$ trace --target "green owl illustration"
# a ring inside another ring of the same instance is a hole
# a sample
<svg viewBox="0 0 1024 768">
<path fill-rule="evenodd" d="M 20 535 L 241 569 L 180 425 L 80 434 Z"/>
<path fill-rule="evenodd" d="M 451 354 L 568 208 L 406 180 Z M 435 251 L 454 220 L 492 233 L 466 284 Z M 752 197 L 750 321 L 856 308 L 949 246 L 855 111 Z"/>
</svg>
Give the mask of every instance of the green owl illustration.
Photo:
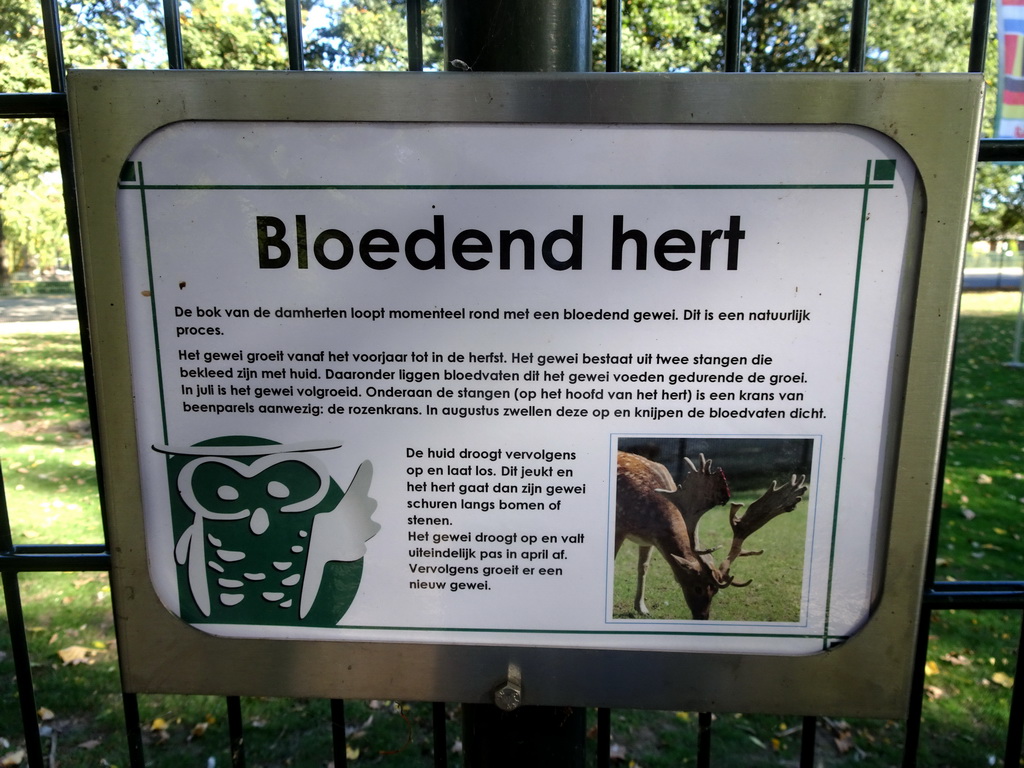
<svg viewBox="0 0 1024 768">
<path fill-rule="evenodd" d="M 334 625 L 353 600 L 361 573 L 365 542 L 380 529 L 370 518 L 376 504 L 367 494 L 372 473 L 369 461 L 362 464 L 345 493 L 313 452 L 339 447 L 335 444 L 282 445 L 266 443 L 243 445 L 251 439 L 231 438 L 232 446 L 212 441 L 182 449 L 165 448 L 173 488 L 172 509 L 182 617 L 193 623 L 272 625 Z"/>
</svg>

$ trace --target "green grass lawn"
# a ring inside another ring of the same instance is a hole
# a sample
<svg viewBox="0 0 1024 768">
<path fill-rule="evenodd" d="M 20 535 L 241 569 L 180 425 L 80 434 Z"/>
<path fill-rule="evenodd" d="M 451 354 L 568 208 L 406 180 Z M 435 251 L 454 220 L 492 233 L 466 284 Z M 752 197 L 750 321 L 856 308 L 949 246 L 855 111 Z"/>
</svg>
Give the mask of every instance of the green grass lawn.
<svg viewBox="0 0 1024 768">
<path fill-rule="evenodd" d="M 1020 579 L 1024 573 L 1021 515 L 1024 510 L 1024 370 L 1003 366 L 1010 356 L 1018 294 L 969 294 L 964 298 L 952 407 L 951 431 L 940 530 L 937 579 Z M 0 335 L 0 453 L 15 543 L 99 543 L 102 533 L 77 336 L 69 334 Z M 46 573 L 20 576 L 38 704 L 47 732 L 55 735 L 61 768 L 127 765 L 109 590 L 105 573 Z M 989 765 L 990 756 L 1001 760 L 1021 616 L 1009 612 L 944 612 L 933 616 L 921 766 Z M 147 745 L 147 766 L 182 766 L 229 765 L 224 701 L 215 697 L 143 696 L 139 698 Z M 244 708 L 249 766 L 326 766 L 330 759 L 329 706 L 323 701 L 245 699 Z M 430 762 L 430 705 L 389 702 L 346 702 L 346 725 L 351 731 L 352 765 L 421 766 Z M 616 765 L 653 768 L 696 764 L 696 717 L 693 713 L 613 710 L 612 723 Z M 718 713 L 713 731 L 714 766 L 796 765 L 800 745 L 799 718 Z M 776 577 L 760 569 L 803 557 L 801 532 L 806 523 L 799 508 L 766 526 L 749 544 L 767 553 L 735 565 L 737 578 L 754 578 L 750 588 L 723 590 L 712 605 L 713 618 L 750 617 L 770 602 L 765 590 L 777 591 Z M 891 766 L 899 764 L 904 727 L 889 720 L 819 720 L 819 765 Z M 0 627 L 0 760 L 17 749 L 22 738 L 7 626 Z M 701 536 L 706 543 L 726 543 L 725 515 L 709 515 Z M 648 605 L 665 603 L 678 614 L 681 597 L 676 586 L 663 597 L 650 594 Z M 636 547 L 627 543 L 620 553 L 622 574 L 634 574 Z M 634 583 L 625 578 L 624 610 L 631 610 Z M 459 728 L 453 705 L 448 747 L 455 745 Z M 733 598 L 753 599 L 754 605 L 730 605 Z M 450 764 L 462 764 L 456 751 Z"/>
<path fill-rule="evenodd" d="M 714 598 L 711 605 L 711 619 L 718 621 L 799 622 L 807 519 L 807 510 L 805 501 L 794 510 L 775 519 L 748 539 L 744 547 L 746 551 L 763 550 L 763 555 L 738 559 L 731 567 L 731 574 L 737 582 L 752 581 L 748 586 L 723 588 Z M 666 561 L 655 551 L 645 585 L 645 599 L 650 619 L 691 619 L 691 613 Z M 615 570 L 613 618 L 638 618 L 634 611 L 638 545 L 626 541 L 615 558 Z M 719 548 L 709 556 L 718 566 L 729 550 L 732 534 L 728 519 L 728 506 L 719 506 L 706 513 L 698 526 L 701 546 Z M 734 493 L 731 500 L 749 506 L 761 493 Z"/>
</svg>

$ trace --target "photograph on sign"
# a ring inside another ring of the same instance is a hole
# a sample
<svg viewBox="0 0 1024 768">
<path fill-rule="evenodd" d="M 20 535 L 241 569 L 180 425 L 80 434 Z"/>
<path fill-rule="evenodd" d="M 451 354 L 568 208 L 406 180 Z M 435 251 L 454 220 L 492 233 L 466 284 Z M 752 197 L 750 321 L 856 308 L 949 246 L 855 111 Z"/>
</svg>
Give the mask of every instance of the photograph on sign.
<svg viewBox="0 0 1024 768">
<path fill-rule="evenodd" d="M 142 141 L 124 166 L 117 197 L 150 580 L 166 609 L 205 633 L 230 637 L 806 654 L 825 650 L 857 633 L 877 596 L 885 429 L 892 407 L 891 359 L 917 169 L 896 142 L 860 127 L 196 122 L 167 125 Z"/>
<path fill-rule="evenodd" d="M 805 571 L 805 545 L 813 493 L 809 493 L 814 439 L 804 438 L 632 438 L 618 439 L 614 533 L 615 559 L 613 618 L 710 619 L 713 599 L 715 620 L 799 623 L 803 612 L 804 585 L 813 580 Z M 770 523 L 771 536 L 757 536 L 764 549 L 748 549 L 744 542 Z M 745 565 L 737 559 L 763 555 L 768 548 L 770 563 Z M 744 572 L 755 572 L 763 585 L 740 594 L 753 580 L 742 578 Z M 639 561 L 631 547 L 619 555 L 625 541 L 638 544 Z M 673 598 L 681 587 L 686 605 Z M 726 587 L 734 588 L 715 599 Z M 662 556 L 652 560 L 655 550 Z"/>
</svg>

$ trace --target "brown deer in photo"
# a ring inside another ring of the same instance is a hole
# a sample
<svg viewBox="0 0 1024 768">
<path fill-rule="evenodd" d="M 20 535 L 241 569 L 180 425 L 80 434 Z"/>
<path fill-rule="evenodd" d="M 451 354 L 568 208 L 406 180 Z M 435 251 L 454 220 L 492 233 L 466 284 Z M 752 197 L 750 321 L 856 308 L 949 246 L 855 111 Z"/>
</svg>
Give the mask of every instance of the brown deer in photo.
<svg viewBox="0 0 1024 768">
<path fill-rule="evenodd" d="M 694 619 L 709 619 L 711 601 L 720 589 L 729 586 L 747 586 L 750 582 L 735 582 L 730 570 L 732 563 L 739 557 L 761 554 L 742 550 L 745 539 L 782 513 L 793 510 L 807 489 L 803 484 L 805 478 L 793 476 L 788 484 L 773 484 L 758 500 L 752 503 L 743 517 L 737 516 L 742 504 L 732 503 L 730 513 L 733 540 L 726 558 L 716 567 L 711 556 L 714 549 L 702 549 L 697 534 L 698 525 L 702 516 L 712 508 L 726 503 L 731 495 L 724 471 L 712 469 L 712 462 L 701 455 L 699 468 L 688 458 L 684 458 L 690 470 L 678 487 L 664 465 L 631 453 L 619 452 L 617 460 L 616 524 L 615 541 L 616 555 L 626 538 L 640 545 L 634 610 L 641 615 L 649 615 L 644 599 L 645 583 L 653 548 L 657 548 L 671 568 Z"/>
</svg>

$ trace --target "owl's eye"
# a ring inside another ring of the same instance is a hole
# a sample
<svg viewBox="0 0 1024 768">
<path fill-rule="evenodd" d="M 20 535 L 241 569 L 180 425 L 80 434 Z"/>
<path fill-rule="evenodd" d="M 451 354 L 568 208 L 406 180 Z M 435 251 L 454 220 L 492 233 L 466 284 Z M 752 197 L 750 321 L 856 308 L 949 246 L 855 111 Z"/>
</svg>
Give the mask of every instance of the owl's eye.
<svg viewBox="0 0 1024 768">
<path fill-rule="evenodd" d="M 290 495 L 290 491 L 288 487 L 279 481 L 271 481 L 267 487 L 267 492 L 272 498 L 282 499 L 286 498 Z"/>
<path fill-rule="evenodd" d="M 217 495 L 220 500 L 225 501 L 233 501 L 239 499 L 239 492 L 235 487 L 228 485 L 222 485 L 217 490 Z"/>
</svg>

